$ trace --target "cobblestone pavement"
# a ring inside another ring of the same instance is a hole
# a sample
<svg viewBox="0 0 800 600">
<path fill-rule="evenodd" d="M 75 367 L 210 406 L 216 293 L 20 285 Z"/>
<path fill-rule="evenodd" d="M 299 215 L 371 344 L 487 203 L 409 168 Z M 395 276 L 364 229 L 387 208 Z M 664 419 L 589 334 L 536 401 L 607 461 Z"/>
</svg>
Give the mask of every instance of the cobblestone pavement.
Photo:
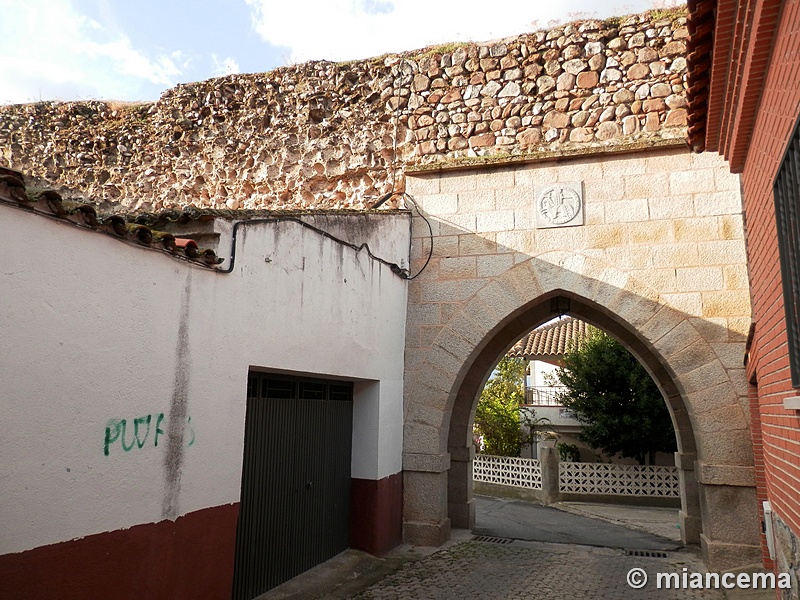
<svg viewBox="0 0 800 600">
<path fill-rule="evenodd" d="M 451 599 L 511 600 L 522 599 L 572 600 L 583 599 L 724 599 L 723 593 L 716 590 L 656 589 L 656 573 L 682 573 L 706 572 L 702 562 L 695 554 L 685 551 L 667 551 L 667 558 L 626 556 L 624 550 L 573 545 L 516 541 L 509 544 L 475 541 L 462 541 L 440 550 L 417 562 L 407 564 L 400 570 L 353 597 L 359 600 L 386 599 L 432 600 Z M 625 580 L 632 568 L 644 568 L 650 580 L 643 589 L 632 589 Z"/>
</svg>

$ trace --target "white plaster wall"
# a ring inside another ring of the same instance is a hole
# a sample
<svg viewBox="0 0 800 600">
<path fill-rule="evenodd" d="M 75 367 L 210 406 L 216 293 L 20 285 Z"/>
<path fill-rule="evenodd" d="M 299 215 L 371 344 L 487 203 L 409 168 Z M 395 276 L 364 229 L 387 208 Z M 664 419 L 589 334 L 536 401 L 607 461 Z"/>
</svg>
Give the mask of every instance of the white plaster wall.
<svg viewBox="0 0 800 600">
<path fill-rule="evenodd" d="M 532 381 L 530 385 L 535 386 L 547 386 L 548 382 L 545 378 L 546 375 L 554 374 L 554 373 L 558 366 L 541 361 L 530 361 L 531 375 L 530 377 Z"/>
<path fill-rule="evenodd" d="M 410 229 L 410 218 L 405 225 L 399 225 L 395 219 L 385 219 L 383 214 L 368 213 L 357 215 L 349 215 L 345 220 L 336 214 L 318 213 L 312 213 L 302 216 L 302 220 L 339 238 L 356 245 L 360 245 L 369 238 L 369 247 L 373 254 L 399 265 L 404 261 L 408 262 L 409 254 L 409 238 L 397 235 L 394 230 L 398 227 Z M 365 232 L 369 234 L 367 239 Z"/>
<path fill-rule="evenodd" d="M 19 551 L 239 501 L 248 370 L 253 367 L 356 380 L 352 477 L 378 479 L 401 471 L 403 346 L 406 311 L 406 283 L 384 266 L 295 223 L 248 226 L 240 230 L 236 267 L 231 275 L 220 275 L 135 246 L 5 206 L 0 206 L 0 307 L 0 419 L 4 429 L 0 441 L 0 554 Z M 192 422 L 184 431 L 183 460 L 179 478 L 168 479 L 165 462 L 169 433 L 161 434 L 156 448 L 153 435 L 159 413 L 168 419 L 177 381 L 186 385 L 186 415 Z M 409 229 L 407 215 L 385 215 L 372 228 L 362 222 L 359 231 L 372 248 L 408 249 Z M 106 427 L 113 418 L 131 420 L 153 414 L 150 433 L 143 447 L 124 451 L 117 440 L 104 455 Z M 186 339 L 184 354 L 178 351 L 181 322 Z M 170 505 L 169 490 L 179 490 Z"/>
</svg>

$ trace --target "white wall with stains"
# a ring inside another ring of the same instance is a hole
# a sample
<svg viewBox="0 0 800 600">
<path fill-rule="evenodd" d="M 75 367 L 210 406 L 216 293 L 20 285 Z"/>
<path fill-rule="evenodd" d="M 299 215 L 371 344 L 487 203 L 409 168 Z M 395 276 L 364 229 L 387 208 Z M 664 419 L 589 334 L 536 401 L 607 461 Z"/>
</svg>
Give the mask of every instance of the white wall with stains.
<svg viewBox="0 0 800 600">
<path fill-rule="evenodd" d="M 406 311 L 406 283 L 386 266 L 294 222 L 245 226 L 240 232 L 235 267 L 230 275 L 219 274 L 108 237 L 0 204 L 0 421 L 3 425 L 0 446 L 0 555 L 94 534 L 177 517 L 195 510 L 239 502 L 248 369 L 257 368 L 356 381 L 352 473 L 355 478 L 379 479 L 401 471 L 403 346 Z M 354 243 L 369 242 L 372 248 L 409 248 L 409 216 L 389 213 L 360 221 L 357 227 L 338 222 Z"/>
</svg>

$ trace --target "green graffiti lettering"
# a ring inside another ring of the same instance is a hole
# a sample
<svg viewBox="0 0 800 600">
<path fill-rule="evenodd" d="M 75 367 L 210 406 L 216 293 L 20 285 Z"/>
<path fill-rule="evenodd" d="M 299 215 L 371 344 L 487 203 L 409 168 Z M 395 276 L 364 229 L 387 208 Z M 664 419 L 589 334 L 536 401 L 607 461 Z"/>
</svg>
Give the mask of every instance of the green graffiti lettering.
<svg viewBox="0 0 800 600">
<path fill-rule="evenodd" d="M 191 424 L 191 416 L 187 417 L 187 424 L 188 428 L 191 438 L 187 445 L 187 447 L 189 447 L 193 445 L 195 441 L 195 431 Z"/>
<path fill-rule="evenodd" d="M 134 435 L 135 441 L 139 449 L 143 447 L 149 435 L 151 419 L 152 419 L 152 415 L 147 415 L 144 417 L 140 417 L 134 420 Z M 146 424 L 147 428 L 143 438 L 140 440 L 139 433 L 139 426 L 142 424 Z"/>
<path fill-rule="evenodd" d="M 159 434 L 164 434 L 165 432 L 161 427 L 165 417 L 163 413 L 160 413 L 157 418 L 156 423 L 154 437 L 154 446 L 157 447 L 158 445 L 158 438 Z"/>
<path fill-rule="evenodd" d="M 130 420 L 132 433 L 128 429 L 128 421 L 124 419 L 110 419 L 105 427 L 104 440 L 104 455 L 109 457 L 111 448 L 115 442 L 119 441 L 121 447 L 124 452 L 129 452 L 135 447 L 142 448 L 148 443 L 151 428 L 154 429 L 153 446 L 158 447 L 159 437 L 168 434 L 164 428 L 166 418 L 164 413 L 146 415 Z M 192 418 L 188 416 L 184 427 L 186 447 L 194 445 L 196 438 L 196 433 L 192 423 Z M 128 442 L 127 437 L 128 432 L 132 434 L 132 439 Z M 155 427 L 152 427 L 153 417 L 155 417 Z"/>
<path fill-rule="evenodd" d="M 120 422 L 116 419 L 111 419 L 108 423 L 105 429 L 104 451 L 104 455 L 108 457 L 109 453 L 110 445 L 119 438 L 120 432 L 119 426 Z"/>
<path fill-rule="evenodd" d="M 133 448 L 135 444 L 135 439 L 128 445 L 125 440 L 126 434 L 126 420 L 122 418 L 121 423 L 121 427 L 122 429 L 120 439 L 122 448 L 125 452 L 129 452 Z"/>
</svg>

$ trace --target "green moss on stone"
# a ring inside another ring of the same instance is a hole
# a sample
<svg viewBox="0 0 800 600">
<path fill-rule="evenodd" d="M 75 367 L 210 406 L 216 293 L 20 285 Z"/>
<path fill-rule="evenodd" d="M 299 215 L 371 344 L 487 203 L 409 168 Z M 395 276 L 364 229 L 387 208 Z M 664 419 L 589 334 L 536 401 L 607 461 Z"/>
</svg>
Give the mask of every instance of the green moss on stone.
<svg viewBox="0 0 800 600">
<path fill-rule="evenodd" d="M 411 165 L 404 171 L 409 174 L 477 168 L 488 166 L 504 166 L 591 155 L 632 152 L 654 148 L 686 147 L 685 138 L 647 138 L 630 142 L 626 142 L 602 146 L 577 146 L 570 148 L 561 148 L 557 150 L 546 149 L 518 154 L 512 154 L 504 152 L 481 156 L 447 157 L 432 163 Z"/>
</svg>

